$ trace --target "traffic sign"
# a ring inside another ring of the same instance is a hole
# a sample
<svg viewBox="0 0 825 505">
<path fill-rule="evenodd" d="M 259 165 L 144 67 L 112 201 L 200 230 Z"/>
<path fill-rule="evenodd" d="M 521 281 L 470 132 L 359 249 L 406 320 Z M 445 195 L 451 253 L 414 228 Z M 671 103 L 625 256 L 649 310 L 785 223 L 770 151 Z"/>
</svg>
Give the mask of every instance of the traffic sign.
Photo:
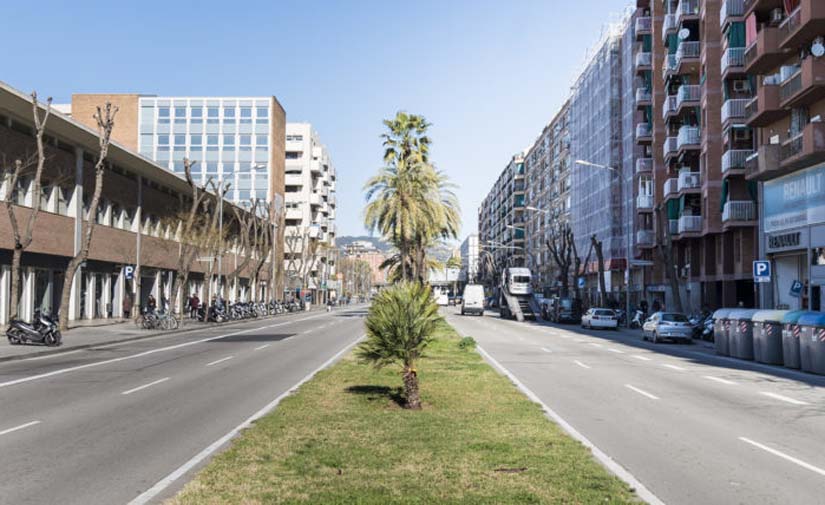
<svg viewBox="0 0 825 505">
<path fill-rule="evenodd" d="M 802 290 L 803 288 L 803 284 L 798 280 L 794 280 L 790 288 L 789 296 L 797 297 L 797 298 L 801 297 Z"/>
<path fill-rule="evenodd" d="M 754 282 L 771 282 L 771 265 L 770 261 L 761 260 L 757 260 L 753 262 L 753 272 Z"/>
<path fill-rule="evenodd" d="M 578 287 L 580 288 L 584 288 L 585 286 L 585 277 L 579 277 L 578 280 Z"/>
<path fill-rule="evenodd" d="M 124 266 L 124 278 L 127 280 L 132 280 L 134 276 L 134 266 L 130 265 L 126 265 L 128 266 Z"/>
</svg>

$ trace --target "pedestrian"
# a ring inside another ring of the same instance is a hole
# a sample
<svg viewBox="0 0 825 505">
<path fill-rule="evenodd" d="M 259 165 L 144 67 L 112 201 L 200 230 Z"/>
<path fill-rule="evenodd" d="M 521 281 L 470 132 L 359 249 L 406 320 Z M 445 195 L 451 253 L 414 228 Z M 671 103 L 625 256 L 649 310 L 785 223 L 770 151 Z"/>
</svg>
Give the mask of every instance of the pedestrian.
<svg viewBox="0 0 825 505">
<path fill-rule="evenodd" d="M 190 298 L 189 307 L 190 305 L 190 318 L 194 320 L 197 316 L 197 314 L 200 303 L 199 297 L 194 292 Z"/>
<path fill-rule="evenodd" d="M 123 302 L 123 317 L 127 319 L 131 317 L 132 303 L 132 297 L 131 293 L 127 293 L 124 297 Z"/>
<path fill-rule="evenodd" d="M 157 304 L 156 300 L 152 294 L 148 295 L 146 308 L 148 313 L 154 314 L 156 312 L 157 308 Z"/>
<path fill-rule="evenodd" d="M 661 308 L 660 301 L 657 299 L 653 301 L 652 308 L 653 313 L 659 312 Z"/>
</svg>

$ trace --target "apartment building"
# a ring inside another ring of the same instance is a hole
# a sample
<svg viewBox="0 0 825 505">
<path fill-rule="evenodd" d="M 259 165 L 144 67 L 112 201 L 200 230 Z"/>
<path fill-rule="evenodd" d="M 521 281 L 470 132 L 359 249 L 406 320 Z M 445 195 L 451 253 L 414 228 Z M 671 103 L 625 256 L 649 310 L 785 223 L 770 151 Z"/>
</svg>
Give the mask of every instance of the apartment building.
<svg viewBox="0 0 825 505">
<path fill-rule="evenodd" d="M 822 287 L 825 282 L 825 153 L 825 37 L 825 3 L 821 0 L 747 0 L 742 7 L 745 34 L 744 67 L 755 87 L 753 97 L 745 106 L 747 124 L 755 130 L 756 152 L 746 158 L 744 169 L 744 185 L 759 183 L 762 219 L 758 240 L 762 257 L 773 262 L 773 283 L 762 285 L 762 306 L 782 306 L 794 309 L 823 310 Z"/>
<path fill-rule="evenodd" d="M 479 270 L 479 238 L 478 234 L 470 234 L 462 243 L 460 247 L 461 270 L 460 277 L 460 281 L 467 283 L 477 282 Z"/>
<path fill-rule="evenodd" d="M 124 318 L 135 303 L 144 306 L 150 293 L 158 300 L 169 299 L 179 250 L 174 223 L 179 211 L 179 197 L 191 194 L 188 184 L 180 175 L 136 152 L 137 138 L 132 138 L 130 147 L 116 139 L 110 146 L 107 160 L 111 167 L 105 171 L 101 204 L 96 211 L 96 225 L 87 260 L 73 279 L 66 280 L 67 264 L 79 249 L 84 214 L 89 211 L 90 196 L 94 188 L 94 166 L 99 150 L 97 130 L 54 111 L 47 122 L 44 138 L 47 159 L 42 182 L 41 210 L 37 218 L 32 245 L 22 254 L 22 294 L 18 310 L 21 317 L 29 320 L 37 308 L 54 315 L 57 311 L 68 311 L 69 320 Z M 0 82 L 0 151 L 8 161 L 23 159 L 36 152 L 31 98 Z M 181 293 L 196 293 L 203 299 L 227 286 L 227 277 L 243 260 L 235 243 L 238 236 L 229 219 L 234 213 L 231 202 L 224 201 L 225 226 L 227 247 L 220 261 L 214 258 L 193 263 L 188 285 Z M 8 323 L 13 236 L 7 212 L 0 213 L 0 324 Z M 29 214 L 33 196 L 31 176 L 20 179 L 16 188 L 5 187 L 6 179 L 0 186 L 0 195 L 16 190 L 15 213 L 23 219 Z M 268 296 L 271 269 L 264 265 L 260 286 L 250 286 L 251 271 L 241 271 L 237 287 L 243 299 L 254 293 L 262 297 Z M 73 282 L 69 307 L 59 306 L 64 282 Z M 123 117 L 121 133 L 128 129 L 128 110 Z M 212 263 L 213 278 L 206 277 Z"/>
<path fill-rule="evenodd" d="M 479 248 L 482 265 L 493 265 L 497 273 L 503 268 L 513 266 L 525 266 L 525 227 L 526 183 L 523 152 L 513 156 L 508 164 L 501 173 L 479 208 Z M 481 270 L 487 282 L 492 282 L 490 267 L 486 267 Z"/>
<path fill-rule="evenodd" d="M 302 288 L 310 290 L 315 301 L 326 301 L 326 283 L 335 276 L 334 253 L 335 246 L 336 188 L 336 173 L 327 149 L 321 142 L 317 133 L 310 123 L 288 123 L 286 127 L 285 170 L 285 253 L 284 264 L 288 287 L 293 289 Z"/>
</svg>

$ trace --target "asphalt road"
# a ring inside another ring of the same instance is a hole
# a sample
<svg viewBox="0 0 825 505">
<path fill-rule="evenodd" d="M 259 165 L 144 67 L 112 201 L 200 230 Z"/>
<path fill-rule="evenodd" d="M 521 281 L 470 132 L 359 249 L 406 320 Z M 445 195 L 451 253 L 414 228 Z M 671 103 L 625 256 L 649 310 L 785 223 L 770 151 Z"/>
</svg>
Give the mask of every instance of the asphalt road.
<svg viewBox="0 0 825 505">
<path fill-rule="evenodd" d="M 448 319 L 462 335 L 474 336 L 481 348 L 574 429 L 629 472 L 660 500 L 668 504 L 796 504 L 825 504 L 825 378 L 715 356 L 697 346 L 643 343 L 638 333 L 604 330 L 585 331 L 576 326 L 500 320 L 488 312 L 485 317 L 459 316 L 451 306 Z"/>
<path fill-rule="evenodd" d="M 263 412 L 300 381 L 337 356 L 363 334 L 363 309 L 353 308 L 327 312 L 294 314 L 254 321 L 229 328 L 214 327 L 198 332 L 93 348 L 63 354 L 0 364 L 0 504 L 105 504 L 157 502 L 174 494 L 225 440 L 250 417 Z"/>
</svg>

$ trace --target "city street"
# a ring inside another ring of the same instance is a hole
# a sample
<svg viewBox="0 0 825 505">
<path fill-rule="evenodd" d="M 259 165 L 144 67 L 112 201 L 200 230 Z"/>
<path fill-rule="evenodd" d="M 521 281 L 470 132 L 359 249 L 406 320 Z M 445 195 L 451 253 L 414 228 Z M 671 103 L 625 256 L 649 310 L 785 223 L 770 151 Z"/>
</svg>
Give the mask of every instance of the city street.
<svg viewBox="0 0 825 505">
<path fill-rule="evenodd" d="M 211 327 L 199 332 L 149 339 L 0 364 L 0 464 L 4 468 L 0 481 L 0 503 L 13 505 L 54 503 L 73 504 L 153 503 L 170 496 L 245 422 L 270 410 L 287 391 L 351 347 L 363 333 L 363 310 L 356 307 L 326 312 L 297 313 L 226 327 Z"/>
<path fill-rule="evenodd" d="M 459 316 L 451 306 L 448 318 L 462 336 L 473 336 L 485 352 L 574 429 L 630 473 L 665 504 L 822 504 L 825 485 L 825 378 L 715 356 L 700 346 L 642 343 L 639 332 L 602 330 L 586 331 L 576 326 L 502 320 L 488 312 L 485 317 Z"/>
</svg>

